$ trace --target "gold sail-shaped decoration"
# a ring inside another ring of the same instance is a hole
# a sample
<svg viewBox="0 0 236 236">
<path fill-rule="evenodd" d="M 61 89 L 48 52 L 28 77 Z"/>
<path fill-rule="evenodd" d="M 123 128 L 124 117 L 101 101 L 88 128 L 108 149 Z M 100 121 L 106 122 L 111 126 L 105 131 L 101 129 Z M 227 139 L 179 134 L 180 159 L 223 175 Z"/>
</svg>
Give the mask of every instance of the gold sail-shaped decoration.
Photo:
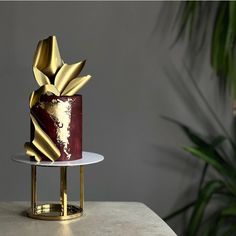
<svg viewBox="0 0 236 236">
<path fill-rule="evenodd" d="M 40 101 L 40 99 L 41 95 L 46 94 L 53 94 L 57 96 L 60 96 L 60 94 L 58 90 L 57 91 L 56 87 L 51 84 L 47 84 L 42 86 L 37 90 L 32 92 L 30 98 L 30 100 L 29 104 L 31 109 L 36 103 Z"/>
<path fill-rule="evenodd" d="M 65 96 L 72 96 L 80 90 L 88 81 L 89 80 L 91 79 L 91 76 L 89 75 L 81 77 L 79 77 L 74 79 L 69 82 L 69 83 L 62 92 L 62 95 Z"/>
<path fill-rule="evenodd" d="M 42 161 L 41 160 L 41 156 L 40 158 L 39 152 L 33 144 L 29 142 L 26 142 L 24 145 L 25 151 L 26 149 L 26 154 L 30 156 L 34 156 L 35 160 L 38 162 Z"/>
<path fill-rule="evenodd" d="M 42 129 L 32 114 L 30 116 L 34 126 L 35 130 L 35 135 L 33 140 L 32 143 L 38 150 L 52 161 L 54 161 L 60 157 L 60 152 L 56 146 L 52 141 L 51 139 Z"/>
<path fill-rule="evenodd" d="M 58 72 L 55 78 L 55 83 L 54 81 L 55 87 L 60 91 L 58 92 L 62 92 L 66 87 L 71 80 L 78 76 L 81 71 L 82 70 L 84 66 L 86 61 L 82 61 L 75 64 L 70 65 L 66 64 L 64 64 Z"/>
<path fill-rule="evenodd" d="M 33 64 L 33 70 L 34 76 L 36 80 L 40 87 L 38 90 L 32 92 L 31 94 L 29 103 L 30 109 L 36 104 L 40 101 L 41 96 L 45 94 L 53 94 L 57 96 L 73 96 L 91 79 L 91 75 L 84 76 L 80 76 L 80 73 L 84 66 L 86 61 L 84 60 L 77 63 L 71 65 L 64 63 L 61 57 L 57 41 L 56 36 L 51 36 L 46 39 L 39 41 L 35 54 Z M 57 160 L 60 156 L 60 151 L 47 134 L 43 130 L 31 113 L 30 117 L 35 129 L 34 138 L 32 142 L 26 142 L 25 144 L 26 154 L 34 157 L 36 161 L 41 161 L 41 156 L 40 158 L 41 153 L 45 156 L 50 160 L 53 161 Z"/>
<path fill-rule="evenodd" d="M 48 77 L 53 77 L 61 66 L 62 66 L 63 62 L 61 58 L 58 46 L 56 37 L 55 36 L 51 36 L 46 39 L 39 41 L 35 54 L 33 65 L 33 68 L 36 68 Z M 37 78 L 36 76 L 36 80 L 38 81 Z"/>
<path fill-rule="evenodd" d="M 34 77 L 35 75 L 36 80 L 40 86 L 47 85 L 45 84 L 50 84 L 50 81 L 48 77 L 36 67 L 33 67 Z"/>
</svg>

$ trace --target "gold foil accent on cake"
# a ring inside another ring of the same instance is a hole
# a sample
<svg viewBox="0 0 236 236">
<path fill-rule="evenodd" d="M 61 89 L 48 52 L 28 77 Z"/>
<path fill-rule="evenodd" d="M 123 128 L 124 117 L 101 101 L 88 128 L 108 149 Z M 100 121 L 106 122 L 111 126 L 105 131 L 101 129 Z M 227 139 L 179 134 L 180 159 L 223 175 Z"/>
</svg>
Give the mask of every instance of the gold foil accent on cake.
<svg viewBox="0 0 236 236">
<path fill-rule="evenodd" d="M 71 65 L 65 64 L 62 66 L 56 75 L 54 83 L 56 87 L 59 91 L 61 93 L 66 87 L 71 80 L 77 77 L 78 77 L 79 73 L 80 73 L 84 66 L 86 61 L 85 60 Z"/>
<path fill-rule="evenodd" d="M 30 116 L 33 123 L 35 129 L 34 138 L 32 142 L 32 143 L 38 150 L 52 161 L 53 161 L 57 160 L 60 156 L 61 155 L 59 150 L 48 135 L 43 131 L 36 120 L 32 114 Z"/>
<path fill-rule="evenodd" d="M 69 96 L 71 96 L 78 92 L 82 86 L 83 87 L 92 77 L 90 75 L 86 75 L 88 76 L 79 77 L 72 80 L 70 82 L 67 86 L 62 93 L 62 95 Z"/>
<path fill-rule="evenodd" d="M 35 146 L 31 143 L 30 142 L 26 142 L 24 145 L 25 151 L 26 149 L 26 153 L 29 157 L 30 156 L 34 157 L 37 162 L 40 162 L 41 160 L 41 156 L 40 158 L 39 152 Z"/>
<path fill-rule="evenodd" d="M 39 41 L 35 54 L 33 65 L 33 67 L 35 67 L 39 70 L 50 79 L 50 77 L 54 76 L 60 67 L 62 66 L 63 62 L 61 58 L 58 46 L 56 37 L 55 36 L 51 36 L 46 39 Z"/>
<path fill-rule="evenodd" d="M 71 110 L 71 104 L 73 100 L 74 99 L 68 99 L 65 101 L 63 101 L 59 99 L 53 99 L 52 102 L 42 102 L 38 105 L 47 112 L 54 121 L 56 126 L 57 138 L 57 142 L 61 144 L 63 146 L 63 150 L 69 160 L 71 156 L 69 148 L 68 150 L 70 132 Z"/>
</svg>

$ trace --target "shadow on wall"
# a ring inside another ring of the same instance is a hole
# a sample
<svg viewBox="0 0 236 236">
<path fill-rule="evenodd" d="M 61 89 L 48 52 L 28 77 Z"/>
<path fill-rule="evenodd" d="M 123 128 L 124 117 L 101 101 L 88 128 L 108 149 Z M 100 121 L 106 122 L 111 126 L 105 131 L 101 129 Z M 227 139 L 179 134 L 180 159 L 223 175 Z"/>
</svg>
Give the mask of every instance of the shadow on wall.
<svg viewBox="0 0 236 236">
<path fill-rule="evenodd" d="M 167 71 L 165 68 L 166 77 L 168 78 L 171 85 L 178 95 L 181 102 L 192 117 L 191 121 L 180 115 L 182 123 L 190 127 L 195 126 L 195 130 L 199 131 L 198 133 L 209 136 L 209 138 L 214 137 L 220 133 L 219 128 L 211 116 L 204 101 L 195 89 L 191 80 L 180 75 L 177 69 L 172 65 Z M 156 145 L 156 149 L 159 154 L 163 153 L 163 155 L 159 155 L 157 162 L 158 166 L 169 171 L 184 173 L 185 178 L 189 178 L 191 184 L 184 189 L 182 191 L 178 196 L 171 211 L 175 211 L 194 201 L 196 197 L 201 177 L 201 173 L 204 167 L 204 163 L 193 158 L 188 154 L 187 154 L 182 150 L 181 152 L 181 147 L 176 147 L 176 149 L 172 147 Z M 183 235 L 186 226 L 189 218 L 189 213 L 192 211 L 187 211 L 177 217 L 171 219 L 168 222 L 179 235 Z M 210 172 L 207 177 L 210 178 L 216 174 Z M 190 143 L 183 143 L 182 146 L 186 146 Z M 173 125 L 170 121 L 169 125 Z M 197 123 L 192 123 L 193 120 Z M 208 104 L 212 107 L 212 104 Z M 183 132 L 180 129 L 179 132 Z M 162 158 L 164 155 L 165 159 Z"/>
<path fill-rule="evenodd" d="M 193 23 L 191 23 L 195 25 L 188 32 L 189 24 L 186 28 L 185 22 L 183 16 L 185 16 L 183 7 L 187 5 L 183 2 L 165 2 L 161 7 L 160 13 L 158 16 L 155 28 L 154 27 L 153 33 L 162 32 L 163 34 L 163 40 L 166 40 L 166 36 L 172 35 L 172 39 L 169 48 L 172 49 L 179 43 L 182 41 L 186 42 L 185 47 L 185 53 L 188 58 L 189 67 L 194 70 L 194 73 L 197 74 L 201 71 L 205 64 L 209 64 L 209 45 L 212 39 L 211 36 L 211 32 L 207 33 L 210 28 L 209 26 L 213 24 L 215 19 L 215 15 L 218 7 L 218 3 L 213 2 L 204 4 L 204 7 L 201 7 L 199 15 L 202 15 Z M 205 22 L 205 24 L 202 23 Z"/>
<path fill-rule="evenodd" d="M 226 100 L 221 97 L 217 89 L 217 81 L 210 67 L 209 60 L 209 38 L 204 38 L 206 26 L 200 26 L 195 29 L 199 31 L 199 37 L 192 39 L 188 46 L 184 45 L 185 49 L 183 54 L 185 59 L 177 58 L 178 65 L 184 68 L 177 69 L 173 63 L 166 68 L 163 68 L 165 76 L 182 104 L 189 115 L 186 117 L 181 116 L 181 110 L 172 117 L 180 117 L 179 121 L 194 128 L 199 133 L 210 138 L 223 133 L 208 108 L 211 107 L 220 121 L 224 124 L 229 124 L 231 107 L 225 106 Z M 155 164 L 167 170 L 175 172 L 185 173 L 186 178 L 192 179 L 192 184 L 183 189 L 176 199 L 174 206 L 170 209 L 174 211 L 191 202 L 196 198 L 202 171 L 204 167 L 204 163 L 194 159 L 176 147 L 176 149 L 172 147 L 157 145 L 156 148 L 158 153 L 164 153 L 160 155 Z M 163 4 L 153 35 L 158 31 L 162 31 L 164 40 L 168 35 L 172 35 L 173 41 L 169 47 L 171 55 L 174 51 L 174 47 L 181 39 L 185 39 L 189 35 L 183 34 L 179 35 L 176 31 L 178 19 L 181 15 L 177 10 L 180 3 L 167 3 Z M 190 211 L 171 219 L 168 222 L 178 235 L 183 235 Z M 202 14 L 204 19 L 209 22 L 208 18 L 214 17 L 208 14 L 207 8 Z M 215 174 L 210 172 L 207 178 L 211 178 Z M 182 146 L 186 146 L 190 143 L 183 143 Z M 164 155 L 165 159 L 162 158 Z"/>
</svg>

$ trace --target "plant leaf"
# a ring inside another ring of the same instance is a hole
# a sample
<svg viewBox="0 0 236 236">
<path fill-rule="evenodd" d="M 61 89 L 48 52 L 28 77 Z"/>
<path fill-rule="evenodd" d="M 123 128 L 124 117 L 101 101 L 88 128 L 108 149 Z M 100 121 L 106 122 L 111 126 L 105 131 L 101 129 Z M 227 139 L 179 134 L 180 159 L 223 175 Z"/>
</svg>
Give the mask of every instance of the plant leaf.
<svg viewBox="0 0 236 236">
<path fill-rule="evenodd" d="M 195 201 L 191 202 L 177 210 L 172 213 L 164 218 L 164 221 L 167 221 L 188 210 L 195 205 L 196 201 L 195 199 Z"/>
<path fill-rule="evenodd" d="M 230 206 L 229 206 L 223 210 L 222 214 L 225 215 L 236 216 L 236 203 L 234 204 L 233 204 Z"/>
<path fill-rule="evenodd" d="M 233 167 L 224 160 L 216 150 L 214 150 L 206 148 L 196 147 L 186 147 L 183 149 L 189 152 L 193 155 L 209 164 L 225 179 L 228 188 L 236 197 L 236 173 Z"/>
<path fill-rule="evenodd" d="M 201 236 L 216 236 L 217 234 L 217 232 L 222 223 L 222 222 L 224 219 L 221 214 L 221 211 L 217 211 L 213 213 L 207 221 L 203 231 L 203 235 Z"/>
<path fill-rule="evenodd" d="M 178 121 L 169 117 L 163 116 L 162 117 L 162 118 L 179 126 L 191 141 L 196 145 L 202 147 L 210 147 L 215 148 L 224 142 L 224 141 L 228 139 L 224 136 L 220 135 L 215 138 L 210 142 L 206 141 L 202 138 L 200 134 L 199 134 L 189 127 Z"/>
<path fill-rule="evenodd" d="M 227 42 L 225 46 L 225 54 L 228 54 L 229 60 L 229 77 L 231 80 L 233 86 L 234 98 L 235 100 L 236 98 L 236 76 L 235 59 L 235 55 L 234 51 L 236 40 L 236 2 L 234 1 L 230 1 L 229 4 L 229 20 L 228 29 Z"/>
<path fill-rule="evenodd" d="M 200 191 L 204 182 L 205 178 L 209 165 L 210 164 L 206 163 L 205 162 L 204 167 L 202 171 L 200 180 L 199 185 L 198 191 L 200 194 Z"/>
<path fill-rule="evenodd" d="M 163 116 L 161 117 L 166 120 L 179 126 L 191 141 L 198 146 L 204 146 L 208 147 L 210 144 L 204 140 L 201 136 L 194 131 L 192 129 L 178 121 L 169 117 Z"/>
<path fill-rule="evenodd" d="M 222 135 L 219 136 L 214 139 L 213 140 L 211 143 L 212 147 L 214 147 L 214 148 L 218 146 L 223 143 L 226 139 L 226 137 L 224 136 L 220 136 Z"/>
<path fill-rule="evenodd" d="M 214 150 L 209 150 L 208 148 L 196 147 L 185 147 L 184 150 L 191 153 L 191 154 L 208 163 L 220 173 L 224 175 L 226 173 L 227 173 L 225 169 L 230 166 L 228 166 L 228 165 L 222 157 Z"/>
<path fill-rule="evenodd" d="M 228 19 L 228 2 L 221 2 L 223 3 L 219 4 L 215 18 L 215 22 L 213 30 L 211 46 L 211 62 L 212 66 L 216 72 L 219 77 L 220 86 L 224 91 L 225 89 L 229 79 L 227 77 L 228 73 L 228 59 L 226 54 L 225 53 L 225 46 L 227 41 Z"/>
<path fill-rule="evenodd" d="M 212 197 L 212 196 L 225 186 L 223 182 L 218 180 L 212 180 L 214 181 L 209 181 L 202 189 L 200 192 L 199 196 L 192 214 L 187 228 L 187 235 L 189 236 L 193 236 L 197 235 L 198 230 L 200 225 L 202 221 L 203 216 L 205 211 L 205 209 Z"/>
<path fill-rule="evenodd" d="M 232 226 L 225 232 L 223 236 L 235 236 L 236 228 L 236 226 L 234 225 Z"/>
</svg>

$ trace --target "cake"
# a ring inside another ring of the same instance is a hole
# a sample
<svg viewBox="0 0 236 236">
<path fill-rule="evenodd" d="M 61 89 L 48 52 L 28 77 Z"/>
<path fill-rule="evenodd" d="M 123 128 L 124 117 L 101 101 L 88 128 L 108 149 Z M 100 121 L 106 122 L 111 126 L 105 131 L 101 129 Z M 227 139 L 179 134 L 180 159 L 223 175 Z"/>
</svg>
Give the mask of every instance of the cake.
<svg viewBox="0 0 236 236">
<path fill-rule="evenodd" d="M 38 161 L 70 161 L 80 159 L 82 158 L 82 95 L 77 94 L 80 89 L 91 79 L 91 75 L 83 76 L 79 75 L 85 64 L 85 60 L 71 65 L 69 65 L 62 61 L 55 36 L 50 36 L 50 37 L 39 42 L 35 54 L 33 66 L 33 70 L 35 78 L 40 87 L 40 88 L 31 93 L 29 105 L 30 105 L 30 116 L 31 120 L 30 141 L 25 143 L 26 154 L 33 160 Z"/>
</svg>

